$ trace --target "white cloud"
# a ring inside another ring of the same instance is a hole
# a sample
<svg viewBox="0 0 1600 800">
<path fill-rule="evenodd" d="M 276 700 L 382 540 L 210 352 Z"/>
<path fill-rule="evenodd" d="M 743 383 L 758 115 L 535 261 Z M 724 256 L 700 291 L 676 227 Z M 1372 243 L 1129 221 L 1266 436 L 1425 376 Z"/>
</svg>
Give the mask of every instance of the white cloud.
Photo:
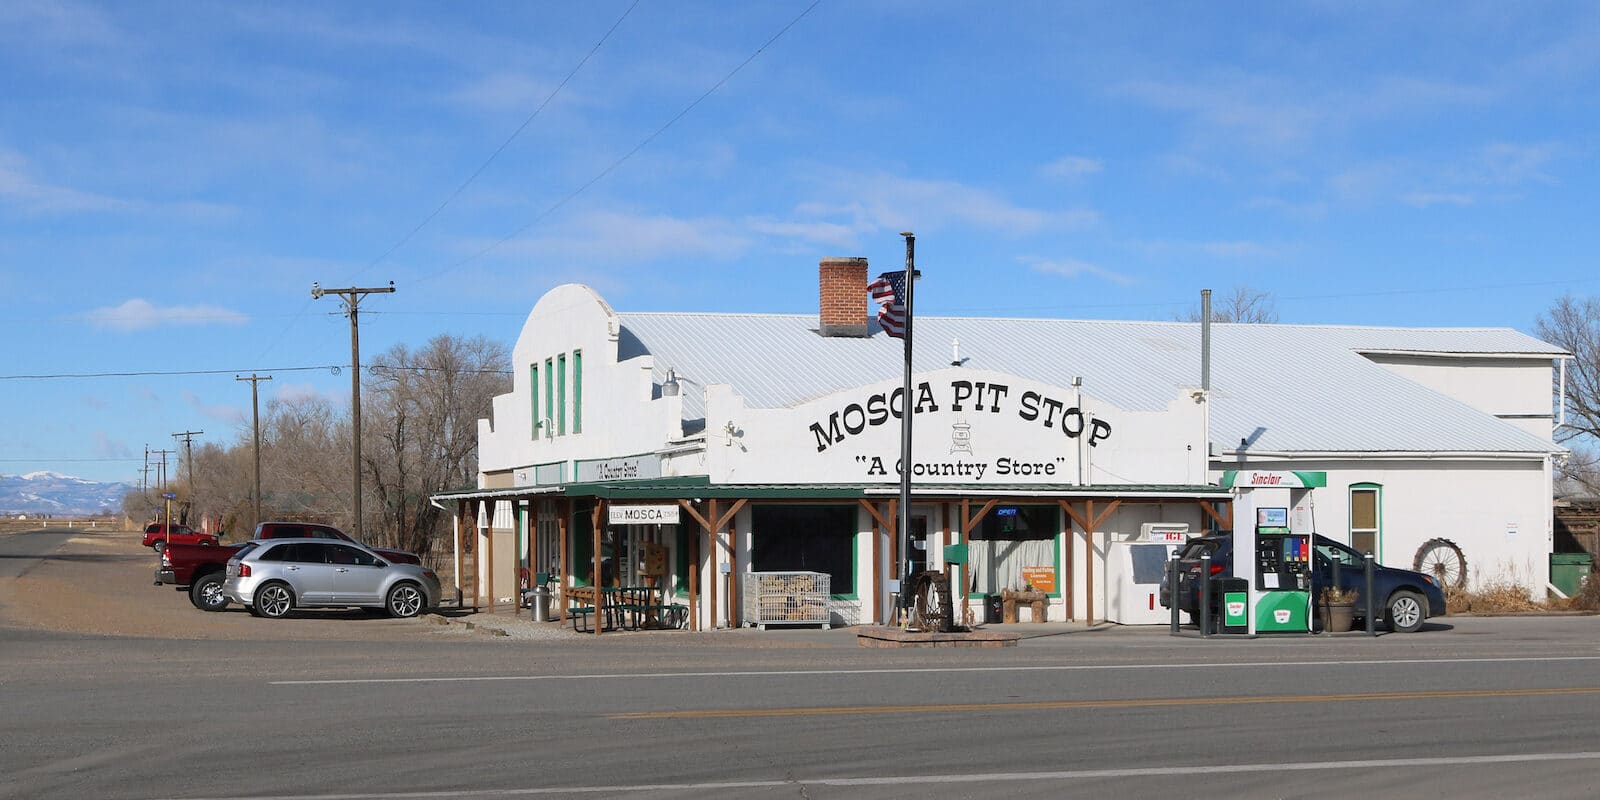
<svg viewBox="0 0 1600 800">
<path fill-rule="evenodd" d="M 1073 259 L 1050 260 L 1035 258 L 1020 259 L 1033 270 L 1042 274 L 1053 275 L 1069 278 L 1080 278 L 1089 277 L 1096 278 L 1123 286 L 1131 285 L 1137 282 L 1133 278 L 1094 264 Z"/>
<path fill-rule="evenodd" d="M 92 211 L 111 211 L 129 208 L 130 204 L 125 201 L 112 197 L 41 182 L 29 176 L 23 159 L 15 154 L 0 152 L 0 199 L 26 213 L 66 213 Z"/>
<path fill-rule="evenodd" d="M 1464 206 L 1473 205 L 1476 201 L 1476 197 L 1470 194 L 1447 192 L 1411 192 L 1402 196 L 1402 201 L 1409 205 L 1419 208 L 1426 208 L 1438 205 L 1449 205 Z"/>
<path fill-rule="evenodd" d="M 341 399 L 348 401 L 349 395 L 346 391 L 332 392 L 319 390 L 316 386 L 306 383 L 285 383 L 278 386 L 271 399 L 281 403 L 293 405 L 309 401 L 335 401 Z"/>
<path fill-rule="evenodd" d="M 1174 254 L 1183 255 L 1201 255 L 1222 259 L 1268 258 L 1282 255 L 1283 247 L 1247 240 L 1216 240 L 1214 241 L 1155 241 L 1139 242 L 1134 245 L 1148 254 L 1166 256 Z"/>
<path fill-rule="evenodd" d="M 236 424 L 243 423 L 248 417 L 245 411 L 235 407 L 223 405 L 207 405 L 194 391 L 182 391 L 182 398 L 188 403 L 192 410 L 204 417 Z"/>
<path fill-rule="evenodd" d="M 160 307 L 140 298 L 133 298 L 117 306 L 94 309 L 83 315 L 94 327 L 125 331 L 134 331 L 166 326 L 221 324 L 239 325 L 248 322 L 248 317 L 242 313 L 216 306 L 174 306 Z"/>
<path fill-rule="evenodd" d="M 994 192 L 953 181 L 906 178 L 885 173 L 836 173 L 822 179 L 824 194 L 836 200 L 813 201 L 800 206 L 797 211 L 802 214 L 848 218 L 852 228 L 868 232 L 886 230 L 926 230 L 964 226 L 1016 235 L 1041 232 L 1081 229 L 1099 223 L 1099 213 L 1089 209 L 1047 210 L 1018 206 Z"/>
<path fill-rule="evenodd" d="M 1555 179 L 1544 170 L 1559 154 L 1561 147 L 1548 143 L 1525 145 L 1502 142 L 1484 146 L 1464 162 L 1448 170 L 1448 176 L 1462 183 L 1481 185 L 1511 186 L 1527 183 L 1554 183 Z"/>
<path fill-rule="evenodd" d="M 113 439 L 104 431 L 97 431 L 93 434 L 95 439 L 94 452 L 97 457 L 106 458 L 129 458 L 133 456 L 133 450 L 127 443 Z"/>
<path fill-rule="evenodd" d="M 1102 162 L 1098 160 L 1079 156 L 1064 156 L 1042 167 L 1041 172 L 1045 177 L 1068 181 L 1075 181 L 1087 176 L 1101 172 L 1103 168 Z"/>
</svg>

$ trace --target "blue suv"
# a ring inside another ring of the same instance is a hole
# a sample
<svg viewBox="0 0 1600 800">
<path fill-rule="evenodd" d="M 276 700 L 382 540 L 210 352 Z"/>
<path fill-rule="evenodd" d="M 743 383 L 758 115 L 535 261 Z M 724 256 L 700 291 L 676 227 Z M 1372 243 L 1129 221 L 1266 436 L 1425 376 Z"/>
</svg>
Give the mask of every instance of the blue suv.
<svg viewBox="0 0 1600 800">
<path fill-rule="evenodd" d="M 1409 633 L 1420 629 L 1427 618 L 1443 616 L 1447 613 L 1446 600 L 1442 589 L 1432 577 L 1420 572 L 1374 564 L 1373 597 L 1379 618 L 1392 631 Z M 1178 594 L 1180 610 L 1188 613 L 1192 622 L 1198 620 L 1201 556 L 1210 554 L 1210 578 L 1231 576 L 1232 536 L 1228 533 L 1218 533 L 1190 539 L 1178 557 Z M 1315 541 L 1313 582 L 1319 591 L 1336 583 L 1342 589 L 1365 593 L 1364 556 L 1349 547 L 1317 534 Z M 1170 575 L 1165 575 L 1160 589 L 1160 601 L 1163 607 L 1171 608 Z M 1212 614 L 1217 615 L 1219 603 L 1217 587 L 1213 585 L 1210 600 Z M 1365 601 L 1358 599 L 1355 610 L 1358 620 L 1364 615 Z"/>
</svg>

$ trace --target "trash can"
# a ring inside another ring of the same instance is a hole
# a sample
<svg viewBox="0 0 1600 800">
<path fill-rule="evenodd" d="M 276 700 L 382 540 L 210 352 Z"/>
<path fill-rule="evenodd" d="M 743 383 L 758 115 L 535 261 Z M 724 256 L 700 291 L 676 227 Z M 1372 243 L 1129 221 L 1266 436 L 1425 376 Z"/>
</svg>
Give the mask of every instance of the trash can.
<svg viewBox="0 0 1600 800">
<path fill-rule="evenodd" d="M 1213 578 L 1210 590 L 1214 616 L 1213 632 L 1232 634 L 1247 634 L 1249 622 L 1249 587 L 1247 579 L 1240 577 Z"/>
<path fill-rule="evenodd" d="M 996 594 L 992 594 L 984 596 L 984 624 L 1001 624 L 1003 617 L 1003 607 L 1001 595 Z"/>
<path fill-rule="evenodd" d="M 538 584 L 531 590 L 530 599 L 532 618 L 533 622 L 550 622 L 550 607 L 551 591 L 549 586 L 544 584 Z"/>
<path fill-rule="evenodd" d="M 1550 571 L 1550 582 L 1569 598 L 1581 591 L 1583 581 L 1593 570 L 1593 556 L 1588 553 L 1551 553 L 1549 557 Z"/>
</svg>

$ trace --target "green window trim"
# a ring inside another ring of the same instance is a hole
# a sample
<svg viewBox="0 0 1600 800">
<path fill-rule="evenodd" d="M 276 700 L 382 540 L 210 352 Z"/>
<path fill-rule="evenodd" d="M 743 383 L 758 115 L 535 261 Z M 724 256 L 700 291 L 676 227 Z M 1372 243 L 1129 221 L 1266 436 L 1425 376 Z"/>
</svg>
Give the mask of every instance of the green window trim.
<svg viewBox="0 0 1600 800">
<path fill-rule="evenodd" d="M 539 366 L 535 363 L 530 365 L 530 388 L 532 419 L 532 440 L 538 440 L 542 418 L 539 412 Z"/>
<path fill-rule="evenodd" d="M 1384 529 L 1383 520 L 1383 484 L 1371 482 L 1359 482 L 1350 484 L 1347 494 L 1347 509 L 1348 513 L 1347 526 L 1350 546 L 1354 549 L 1361 550 L 1356 541 L 1357 532 L 1366 533 L 1370 532 L 1373 538 L 1373 557 L 1381 564 L 1383 560 Z M 1356 510 L 1355 506 L 1357 493 L 1371 494 L 1373 505 L 1372 513 L 1374 528 L 1356 527 Z"/>
<path fill-rule="evenodd" d="M 572 380 L 573 385 L 572 432 L 577 434 L 582 432 L 582 350 L 574 350 L 572 355 L 573 359 Z"/>
<path fill-rule="evenodd" d="M 566 435 L 567 399 L 566 395 L 567 383 L 567 354 L 560 354 L 557 358 L 556 378 L 557 382 L 557 396 L 556 431 L 557 435 Z"/>
<path fill-rule="evenodd" d="M 1045 594 L 1049 598 L 1062 598 L 1065 582 L 1062 573 L 1062 544 L 1064 539 L 1069 540 L 1073 533 L 1070 523 L 1064 522 L 1065 515 L 1056 509 L 1056 533 L 1052 538 L 1054 567 L 1056 574 L 1056 591 Z M 971 567 L 970 558 L 968 563 L 961 565 L 962 573 L 961 578 L 964 583 L 970 582 L 971 577 L 968 571 Z M 967 593 L 967 599 L 983 599 L 986 594 L 981 592 Z M 976 542 L 964 540 L 958 531 L 955 537 L 958 543 L 966 542 L 970 547 Z"/>
<path fill-rule="evenodd" d="M 554 363 L 552 358 L 547 358 L 544 363 L 545 373 L 545 419 L 551 423 L 554 418 Z M 547 431 L 547 435 L 554 435 L 554 430 Z"/>
</svg>

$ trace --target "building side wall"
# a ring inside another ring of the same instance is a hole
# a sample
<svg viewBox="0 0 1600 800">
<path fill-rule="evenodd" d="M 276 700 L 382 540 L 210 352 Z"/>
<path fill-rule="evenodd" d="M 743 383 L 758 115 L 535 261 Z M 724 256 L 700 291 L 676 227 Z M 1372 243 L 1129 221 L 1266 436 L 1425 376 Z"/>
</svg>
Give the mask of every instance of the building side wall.
<svg viewBox="0 0 1600 800">
<path fill-rule="evenodd" d="M 1377 485 L 1380 490 L 1380 535 L 1378 561 L 1386 565 L 1411 569 L 1420 546 L 1434 538 L 1450 539 L 1461 549 L 1467 561 L 1471 585 L 1478 587 L 1495 580 L 1513 580 L 1542 598 L 1549 576 L 1548 559 L 1554 534 L 1549 467 L 1546 460 L 1467 461 L 1317 460 L 1308 459 L 1273 465 L 1259 464 L 1260 468 L 1326 471 L 1328 485 L 1312 492 L 1316 531 L 1339 542 L 1350 543 L 1350 489 L 1358 485 Z M 1220 478 L 1221 462 L 1215 475 Z"/>
<path fill-rule="evenodd" d="M 1548 441 L 1552 433 L 1552 398 L 1553 362 L 1547 358 L 1450 358 L 1383 354 L 1367 356 L 1374 362 L 1399 375 L 1440 392 L 1487 413 L 1505 418 L 1511 423 Z"/>
</svg>

